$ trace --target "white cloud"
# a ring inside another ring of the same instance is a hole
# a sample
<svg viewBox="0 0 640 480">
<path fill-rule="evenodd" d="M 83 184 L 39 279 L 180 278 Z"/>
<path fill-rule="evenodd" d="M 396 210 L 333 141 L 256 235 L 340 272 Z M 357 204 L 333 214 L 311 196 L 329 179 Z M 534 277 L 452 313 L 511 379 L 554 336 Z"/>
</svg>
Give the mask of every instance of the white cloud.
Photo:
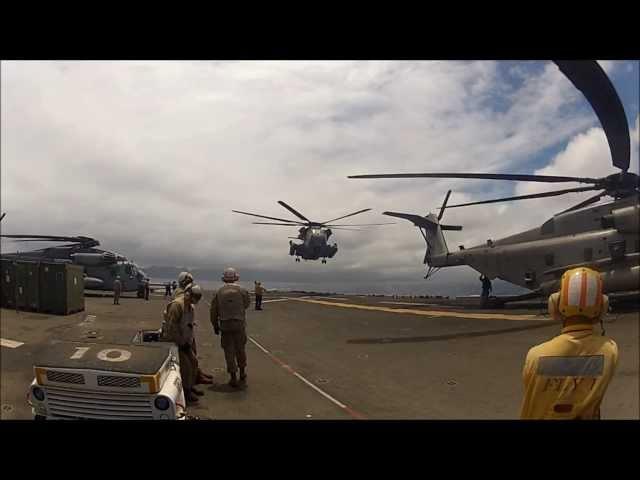
<svg viewBox="0 0 640 480">
<path fill-rule="evenodd" d="M 320 264 L 294 265 L 288 254 L 288 228 L 251 225 L 251 218 L 230 213 L 232 208 L 286 218 L 291 216 L 275 202 L 284 200 L 314 220 L 323 220 L 366 207 L 375 211 L 352 219 L 358 223 L 385 220 L 379 212 L 393 210 L 427 213 L 439 206 L 448 187 L 454 190 L 451 203 L 512 193 L 503 182 L 346 180 L 349 174 L 403 171 L 522 171 L 535 154 L 574 139 L 544 172 L 610 171 L 609 154 L 603 137 L 594 115 L 577 108 L 584 99 L 551 63 L 535 69 L 527 62 L 519 62 L 510 74 L 519 81 L 510 86 L 498 62 L 2 62 L 2 210 L 9 212 L 2 225 L 6 233 L 86 234 L 142 263 L 205 265 L 224 263 L 279 270 L 297 269 L 315 276 Z M 340 249 L 332 264 L 321 267 L 340 276 L 343 272 L 356 271 L 421 278 L 424 241 L 409 223 L 400 223 L 366 232 L 334 232 Z M 465 225 L 465 231 L 448 235 L 450 248 L 505 235 L 553 211 L 547 199 L 542 214 L 524 218 L 513 205 L 449 210 L 444 221 Z M 441 278 L 463 276 L 456 268 Z M 533 187 L 517 186 L 518 193 Z"/>
</svg>

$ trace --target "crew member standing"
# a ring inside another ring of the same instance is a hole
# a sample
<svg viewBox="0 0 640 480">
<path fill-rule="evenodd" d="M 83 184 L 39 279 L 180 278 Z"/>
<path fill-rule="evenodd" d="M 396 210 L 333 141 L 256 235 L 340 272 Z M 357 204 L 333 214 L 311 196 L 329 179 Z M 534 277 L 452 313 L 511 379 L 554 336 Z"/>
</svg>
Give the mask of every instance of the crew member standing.
<svg viewBox="0 0 640 480">
<path fill-rule="evenodd" d="M 222 279 L 225 284 L 216 293 L 211 301 L 210 318 L 216 335 L 221 335 L 221 345 L 224 350 L 227 370 L 230 375 L 229 385 L 235 388 L 246 385 L 246 353 L 245 349 L 247 340 L 246 329 L 246 310 L 250 304 L 249 292 L 236 283 L 240 277 L 234 268 L 227 268 L 224 272 Z M 237 376 L 238 368 L 240 375 L 240 384 Z"/>
<path fill-rule="evenodd" d="M 202 294 L 200 286 L 190 283 L 181 295 L 168 304 L 164 312 L 164 320 L 161 336 L 162 341 L 169 341 L 178 345 L 181 377 L 186 400 L 191 403 L 198 403 L 197 395 L 203 395 L 203 392 L 195 388 L 197 369 L 197 360 L 192 346 L 193 342 L 195 315 L 194 305 L 200 300 Z"/>
<path fill-rule="evenodd" d="M 144 296 L 145 300 L 149 301 L 150 287 L 150 283 L 148 278 L 145 278 L 144 283 Z"/>
<path fill-rule="evenodd" d="M 562 330 L 560 335 L 529 350 L 523 370 L 524 396 L 521 412 L 521 419 L 599 419 L 601 402 L 615 371 L 618 359 L 618 348 L 614 341 L 604 336 L 602 318 L 608 309 L 608 297 L 602 294 L 602 280 L 598 272 L 587 268 L 575 268 L 563 273 L 560 291 L 549 296 L 548 306 L 551 317 L 562 322 Z M 597 321 L 601 323 L 602 335 L 594 334 L 594 325 Z"/>
<path fill-rule="evenodd" d="M 199 363 L 197 355 L 197 349 L 195 332 L 196 322 L 194 322 L 194 331 L 192 343 L 192 349 L 194 353 L 196 376 L 195 384 L 213 384 L 213 376 L 207 374 L 199 367 Z M 194 283 L 194 279 L 192 274 L 188 272 L 181 272 L 178 277 L 178 287 L 174 293 L 174 299 L 181 297 L 188 286 L 189 285 Z"/>
<path fill-rule="evenodd" d="M 122 289 L 122 285 L 118 274 L 115 279 L 113 284 L 114 298 L 114 305 L 119 305 L 119 300 L 121 293 Z"/>
<path fill-rule="evenodd" d="M 265 289 L 259 281 L 255 281 L 254 283 L 255 303 L 255 310 L 262 310 L 262 298 L 265 291 Z"/>
<path fill-rule="evenodd" d="M 167 282 L 166 284 L 165 282 L 165 294 L 164 298 L 166 299 L 170 297 L 171 295 L 171 284 Z"/>
<path fill-rule="evenodd" d="M 482 283 L 481 306 L 483 308 L 487 308 L 489 303 L 489 295 L 492 290 L 492 286 L 491 282 L 486 275 L 482 274 L 479 279 Z"/>
</svg>

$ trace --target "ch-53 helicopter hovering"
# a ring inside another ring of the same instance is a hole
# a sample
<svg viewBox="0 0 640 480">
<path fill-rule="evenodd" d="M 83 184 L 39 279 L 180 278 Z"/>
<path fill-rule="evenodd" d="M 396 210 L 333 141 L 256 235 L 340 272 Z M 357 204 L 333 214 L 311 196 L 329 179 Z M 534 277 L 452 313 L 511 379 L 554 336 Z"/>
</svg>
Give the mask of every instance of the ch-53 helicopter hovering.
<svg viewBox="0 0 640 480">
<path fill-rule="evenodd" d="M 298 237 L 290 237 L 290 244 L 289 255 L 295 256 L 295 262 L 300 262 L 300 256 L 305 260 L 316 260 L 321 258 L 323 264 L 326 263 L 326 258 L 332 258 L 336 253 L 338 249 L 337 244 L 329 245 L 328 240 L 332 233 L 332 228 L 336 230 L 358 230 L 343 227 L 353 227 L 386 225 L 391 223 L 348 225 L 342 225 L 330 224 L 332 222 L 363 213 L 372 210 L 369 208 L 361 210 L 330 220 L 323 222 L 315 222 L 311 221 L 283 201 L 278 201 L 278 203 L 304 222 L 266 216 L 234 210 L 231 212 L 287 223 L 259 222 L 253 222 L 253 224 L 266 225 L 272 225 L 294 227 L 300 227 Z M 297 244 L 292 241 L 301 239 L 302 243 Z"/>
<path fill-rule="evenodd" d="M 41 261 L 73 263 L 84 267 L 85 275 L 84 279 L 85 289 L 94 290 L 105 290 L 112 291 L 114 281 L 119 275 L 123 292 L 136 291 L 138 298 L 144 297 L 144 281 L 148 278 L 142 269 L 122 255 L 110 251 L 94 248 L 100 245 L 99 241 L 89 237 L 81 236 L 20 235 L 2 235 L 0 237 L 11 238 L 21 242 L 73 242 L 68 244 L 25 252 L 2 254 L 2 259 L 33 261 Z"/>
<path fill-rule="evenodd" d="M 407 219 L 420 229 L 427 245 L 424 261 L 428 268 L 425 278 L 429 278 L 443 267 L 468 265 L 491 279 L 499 278 L 531 290 L 528 296 L 545 295 L 557 289 L 562 273 L 568 269 L 581 266 L 588 266 L 601 272 L 605 292 L 637 292 L 640 288 L 640 177 L 628 171 L 630 163 L 630 135 L 623 106 L 607 75 L 595 61 L 555 61 L 558 67 L 585 96 L 602 124 L 611 152 L 613 165 L 622 171 L 600 178 L 536 175 L 475 173 L 417 173 L 348 176 L 351 178 L 451 178 L 526 181 L 550 183 L 577 182 L 587 186 L 534 194 L 479 201 L 446 206 L 451 191 L 448 192 L 438 215 L 431 213 L 426 216 L 384 211 L 385 215 Z M 498 240 L 470 248 L 459 247 L 459 251 L 449 252 L 442 232 L 448 230 L 462 230 L 461 226 L 440 225 L 445 209 L 509 201 L 548 197 L 600 189 L 596 195 L 555 215 L 539 227 Z M 590 207 L 604 196 L 612 197 L 615 201 Z"/>
</svg>

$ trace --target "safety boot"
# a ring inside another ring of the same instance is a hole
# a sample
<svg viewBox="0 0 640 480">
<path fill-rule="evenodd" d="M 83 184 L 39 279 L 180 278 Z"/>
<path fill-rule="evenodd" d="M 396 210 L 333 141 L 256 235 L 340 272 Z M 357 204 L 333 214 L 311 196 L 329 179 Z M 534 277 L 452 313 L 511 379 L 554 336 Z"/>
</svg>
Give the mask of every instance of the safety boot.
<svg viewBox="0 0 640 480">
<path fill-rule="evenodd" d="M 199 399 L 191 390 L 183 392 L 185 393 L 185 397 L 187 404 L 199 404 Z"/>
<path fill-rule="evenodd" d="M 198 374 L 195 384 L 212 384 L 214 383 L 212 377 L 208 376 L 206 376 L 203 372 L 199 371 Z"/>
<path fill-rule="evenodd" d="M 247 384 L 247 377 L 246 373 L 242 370 L 240 371 L 240 375 L 239 386 L 242 388 L 246 388 Z"/>
<path fill-rule="evenodd" d="M 202 396 L 204 395 L 204 391 L 200 390 L 195 387 L 192 387 L 191 389 L 191 393 L 192 392 L 198 396 Z"/>
<path fill-rule="evenodd" d="M 238 388 L 238 382 L 236 373 L 234 372 L 235 373 L 231 373 L 230 376 L 231 377 L 228 383 L 228 385 L 232 387 L 233 388 Z"/>
</svg>

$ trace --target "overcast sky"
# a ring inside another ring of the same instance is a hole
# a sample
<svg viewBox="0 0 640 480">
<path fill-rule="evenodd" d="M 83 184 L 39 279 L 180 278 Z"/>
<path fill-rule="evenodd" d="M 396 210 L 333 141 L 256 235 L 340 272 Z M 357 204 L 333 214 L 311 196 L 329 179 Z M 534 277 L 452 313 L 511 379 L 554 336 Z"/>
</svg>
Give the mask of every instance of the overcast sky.
<svg viewBox="0 0 640 480">
<path fill-rule="evenodd" d="M 142 265 L 185 265 L 201 267 L 223 264 L 255 269 L 308 272 L 311 281 L 320 272 L 355 283 L 357 278 L 402 279 L 427 287 L 423 277 L 424 240 L 408 221 L 360 232 L 334 231 L 339 253 L 325 265 L 315 262 L 296 263 L 288 254 L 288 238 L 297 231 L 284 227 L 251 225 L 251 217 L 233 214 L 231 208 L 284 218 L 293 217 L 275 202 L 282 199 L 314 221 L 326 220 L 366 207 L 373 211 L 348 219 L 355 223 L 395 221 L 381 215 L 385 209 L 423 214 L 437 210 L 448 188 L 453 189 L 452 203 L 559 188 L 553 185 L 453 180 L 348 180 L 347 174 L 454 171 L 461 172 L 535 173 L 598 176 L 614 173 L 605 136 L 585 99 L 551 62 L 437 61 L 407 62 L 1 62 L 1 208 L 8 213 L 2 224 L 3 233 L 87 235 Z M 592 192 L 555 198 L 449 210 L 443 221 L 464 226 L 464 231 L 447 233 L 450 248 L 481 243 L 539 225 L 553 214 L 591 196 Z M 632 171 L 638 172 L 638 62 L 601 62 L 623 100 L 632 136 Z M 466 267 L 443 270 L 432 281 L 448 284 L 477 274 Z M 16 250 L 16 244 L 3 241 L 2 252 Z"/>
</svg>

